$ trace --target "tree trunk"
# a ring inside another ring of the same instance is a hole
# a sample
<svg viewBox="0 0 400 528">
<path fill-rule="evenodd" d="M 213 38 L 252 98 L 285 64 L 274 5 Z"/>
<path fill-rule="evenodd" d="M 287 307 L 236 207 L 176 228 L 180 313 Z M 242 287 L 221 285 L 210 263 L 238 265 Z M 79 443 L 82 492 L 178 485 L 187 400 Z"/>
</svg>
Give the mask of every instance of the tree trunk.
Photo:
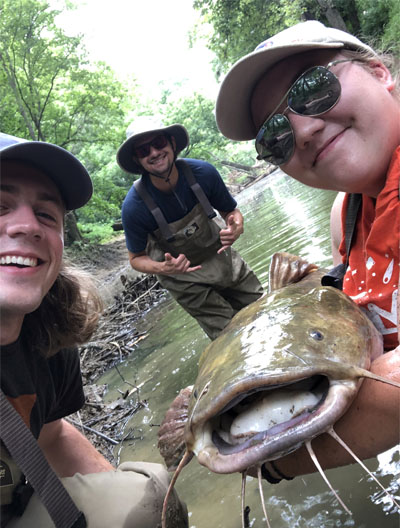
<svg viewBox="0 0 400 528">
<path fill-rule="evenodd" d="M 73 242 L 77 241 L 81 241 L 83 238 L 78 228 L 76 216 L 74 211 L 71 211 L 66 214 L 65 219 L 64 235 L 65 235 L 65 247 L 71 246 Z"/>
<path fill-rule="evenodd" d="M 326 17 L 330 26 L 338 29 L 344 31 L 348 32 L 346 25 L 341 15 L 338 10 L 334 6 L 333 0 L 317 0 L 318 3 L 323 10 Z"/>
</svg>

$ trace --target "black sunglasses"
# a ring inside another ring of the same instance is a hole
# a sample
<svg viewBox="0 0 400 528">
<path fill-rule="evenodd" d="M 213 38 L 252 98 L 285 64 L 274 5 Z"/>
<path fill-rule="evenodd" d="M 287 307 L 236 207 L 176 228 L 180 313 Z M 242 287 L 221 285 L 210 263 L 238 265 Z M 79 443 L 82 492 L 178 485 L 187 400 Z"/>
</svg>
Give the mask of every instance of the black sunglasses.
<svg viewBox="0 0 400 528">
<path fill-rule="evenodd" d="M 326 66 L 316 66 L 307 70 L 295 81 L 274 110 L 267 118 L 256 136 L 255 147 L 258 154 L 257 159 L 266 161 L 275 165 L 281 165 L 289 161 L 294 152 L 295 146 L 295 140 L 294 133 L 289 120 L 284 114 L 289 110 L 298 115 L 309 116 L 318 116 L 332 109 L 337 103 L 341 94 L 341 87 L 338 77 L 328 69 L 339 63 L 357 61 L 357 59 L 344 59 L 331 62 Z M 287 98 L 287 107 L 283 113 L 275 113 L 280 106 Z"/>
<path fill-rule="evenodd" d="M 168 138 L 164 135 L 158 135 L 150 141 L 138 146 L 134 146 L 134 152 L 138 158 L 144 158 L 150 155 L 151 147 L 152 147 L 158 150 L 163 149 L 168 143 Z"/>
</svg>

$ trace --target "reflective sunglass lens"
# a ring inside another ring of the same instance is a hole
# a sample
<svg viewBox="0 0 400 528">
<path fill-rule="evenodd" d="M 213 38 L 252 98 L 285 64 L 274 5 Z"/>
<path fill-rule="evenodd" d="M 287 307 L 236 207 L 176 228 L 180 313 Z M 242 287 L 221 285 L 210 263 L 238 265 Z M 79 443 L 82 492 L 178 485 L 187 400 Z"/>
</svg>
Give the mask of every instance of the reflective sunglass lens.
<svg viewBox="0 0 400 528">
<path fill-rule="evenodd" d="M 316 116 L 328 111 L 336 104 L 340 96 L 341 88 L 339 81 L 335 75 L 327 69 L 323 67 L 316 67 L 307 71 L 298 79 L 289 92 L 287 103 L 290 109 L 296 113 L 302 115 Z"/>
<path fill-rule="evenodd" d="M 268 162 L 276 165 L 280 165 L 287 162 L 293 154 L 294 146 L 294 135 L 289 120 L 282 114 L 276 114 L 265 123 L 259 132 L 256 139 L 256 149 L 258 153 L 258 159 L 262 159 Z"/>
</svg>

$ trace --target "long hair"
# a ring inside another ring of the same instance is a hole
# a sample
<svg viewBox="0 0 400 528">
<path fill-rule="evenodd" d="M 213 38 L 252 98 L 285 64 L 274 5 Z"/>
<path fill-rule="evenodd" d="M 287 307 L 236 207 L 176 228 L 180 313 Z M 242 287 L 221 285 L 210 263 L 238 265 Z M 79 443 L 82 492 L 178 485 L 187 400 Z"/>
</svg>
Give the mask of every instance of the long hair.
<svg viewBox="0 0 400 528">
<path fill-rule="evenodd" d="M 23 325 L 22 332 L 32 347 L 46 357 L 50 357 L 63 348 L 70 347 L 82 344 L 89 340 L 95 329 L 103 308 L 103 304 L 91 278 L 84 272 L 64 262 L 56 280 L 39 307 L 33 312 L 25 316 Z"/>
</svg>

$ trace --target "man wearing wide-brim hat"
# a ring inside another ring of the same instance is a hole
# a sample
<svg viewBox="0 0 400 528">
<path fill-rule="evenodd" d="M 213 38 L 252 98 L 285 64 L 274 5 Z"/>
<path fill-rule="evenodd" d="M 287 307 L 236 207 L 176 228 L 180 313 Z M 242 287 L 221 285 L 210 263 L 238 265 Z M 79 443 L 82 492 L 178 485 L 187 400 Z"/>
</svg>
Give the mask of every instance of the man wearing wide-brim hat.
<svg viewBox="0 0 400 528">
<path fill-rule="evenodd" d="M 141 175 L 127 194 L 122 207 L 122 217 L 130 263 L 133 269 L 144 273 L 155 274 L 161 284 L 189 314 L 193 316 L 211 339 L 216 338 L 223 329 L 240 309 L 254 301 L 262 294 L 262 287 L 256 276 L 240 256 L 231 246 L 243 232 L 243 217 L 215 167 L 205 161 L 192 159 L 177 159 L 178 154 L 188 146 L 189 138 L 185 128 L 178 124 L 165 126 L 153 117 L 141 116 L 127 129 L 127 138 L 117 153 L 118 164 L 127 172 Z"/>
</svg>

